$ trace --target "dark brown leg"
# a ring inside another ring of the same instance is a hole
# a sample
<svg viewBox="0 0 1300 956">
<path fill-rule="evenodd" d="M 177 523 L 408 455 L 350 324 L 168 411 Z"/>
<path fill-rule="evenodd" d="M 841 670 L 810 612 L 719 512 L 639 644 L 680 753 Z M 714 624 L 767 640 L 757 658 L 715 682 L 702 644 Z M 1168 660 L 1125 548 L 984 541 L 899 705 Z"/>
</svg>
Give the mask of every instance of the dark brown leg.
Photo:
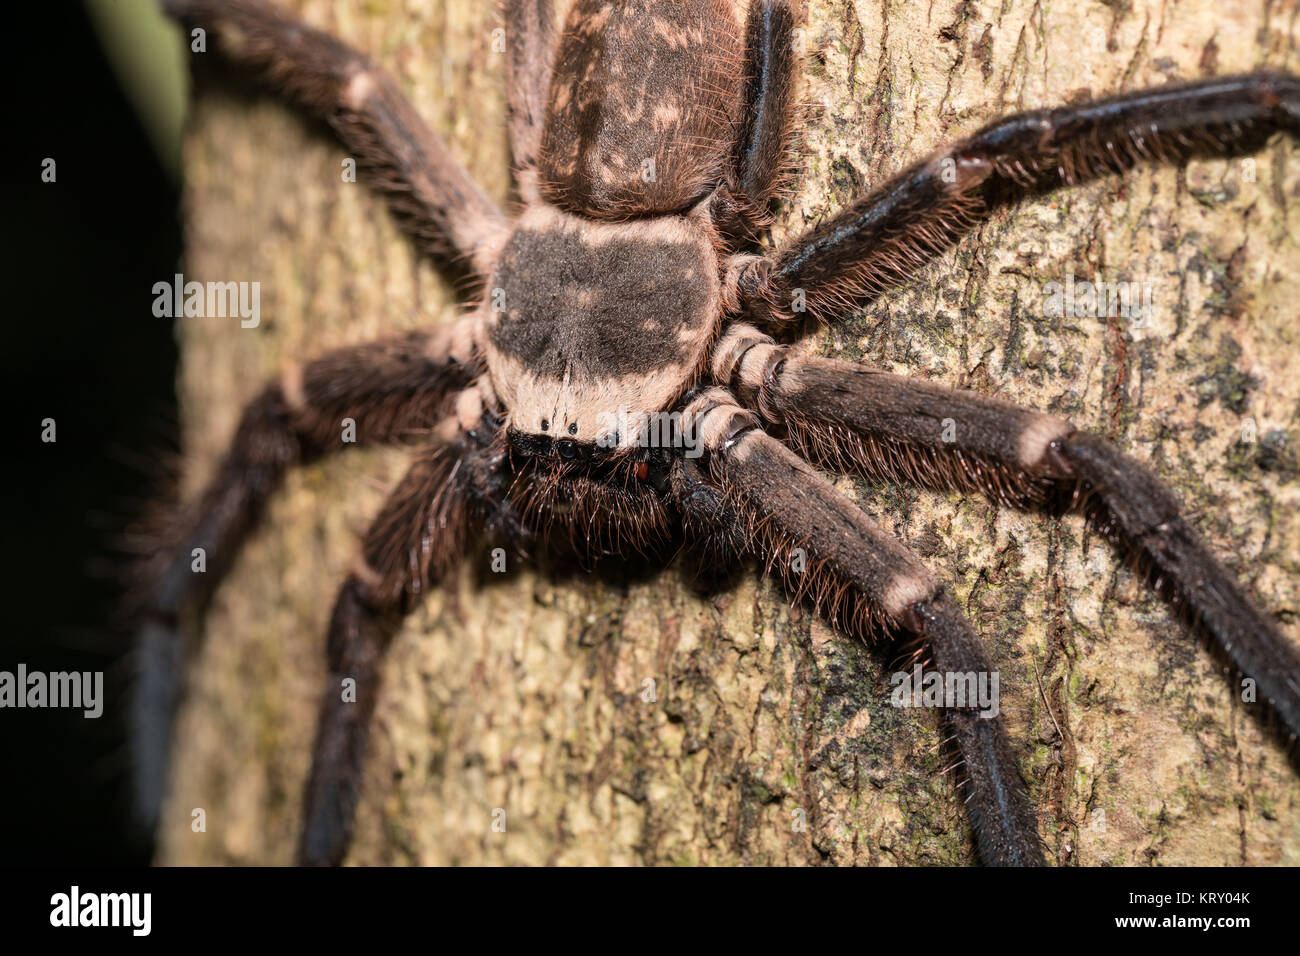
<svg viewBox="0 0 1300 956">
<path fill-rule="evenodd" d="M 912 275 L 982 218 L 990 208 L 1039 190 L 1081 182 L 1106 172 L 1122 171 L 1142 160 L 1176 161 L 1195 154 L 1221 155 L 1258 149 L 1272 132 L 1300 133 L 1300 79 L 1286 75 L 1256 74 L 1187 83 L 1122 95 L 1087 104 L 1031 112 L 1003 119 L 908 169 L 809 232 L 767 256 L 747 263 L 740 281 L 745 317 L 769 332 L 810 317 L 825 321 L 837 312 L 859 306 Z"/>
<path fill-rule="evenodd" d="M 501 214 L 425 124 L 391 78 L 368 59 L 327 34 L 281 15 L 274 7 L 259 0 L 164 0 L 165 9 L 173 16 L 207 30 L 209 39 L 232 64 L 260 80 L 268 89 L 312 117 L 326 120 L 387 200 L 399 221 L 427 253 L 456 259 L 481 277 L 490 266 L 491 253 L 507 228 Z"/>
<path fill-rule="evenodd" d="M 329 677 L 322 700 L 310 775 L 305 789 L 303 826 L 298 859 L 302 865 L 336 865 L 342 862 L 350 842 L 371 718 L 378 698 L 380 666 L 391 637 L 404 616 L 417 605 L 426 591 L 462 560 L 477 531 L 504 508 L 507 479 L 504 446 L 477 432 L 417 457 L 374 521 L 362 544 L 363 567 L 346 580 L 335 602 L 327 639 Z"/>
<path fill-rule="evenodd" d="M 715 388 L 693 400 L 684 416 L 708 456 L 708 476 L 726 495 L 753 550 L 782 575 L 795 594 L 808 594 L 834 626 L 852 633 L 866 630 L 871 621 L 907 630 L 923 639 L 931 650 L 934 666 L 946 673 L 990 676 L 992 672 L 976 635 L 945 592 L 911 551 L 879 528 L 800 457 L 757 427 L 757 417 L 739 408 L 727 391 Z M 949 708 L 947 714 L 962 756 L 968 808 L 982 861 L 989 865 L 1040 865 L 1044 863 L 1033 810 L 999 718 L 981 716 L 972 708 Z M 791 559 L 796 548 L 803 549 L 807 561 L 801 571 Z"/>
<path fill-rule="evenodd" d="M 1182 519 L 1178 499 L 1158 479 L 1098 436 L 1075 429 L 1066 419 L 1025 410 L 1011 404 L 840 361 L 796 356 L 745 326 L 735 326 L 722 341 L 715 370 L 722 380 L 738 380 L 738 393 L 749 398 L 769 421 L 786 424 L 793 447 L 811 458 L 837 468 L 853 468 L 885 481 L 908 480 L 931 486 L 978 489 L 1010 504 L 1072 497 L 1088 507 L 1097 523 L 1140 559 L 1179 612 L 1207 635 L 1213 646 L 1242 675 L 1250 677 L 1282 723 L 1289 741 L 1300 737 L 1300 657 L 1269 616 L 1261 612 Z"/>
<path fill-rule="evenodd" d="M 228 571 L 289 466 L 351 446 L 344 439 L 345 419 L 353 419 L 356 445 L 423 438 L 441 418 L 446 397 L 482 371 L 473 351 L 471 319 L 462 323 L 330 353 L 286 375 L 283 382 L 269 385 L 247 406 L 228 451 L 197 504 L 166 520 L 161 535 L 142 534 L 140 548 L 146 552 L 138 603 L 137 677 L 131 712 L 136 800 L 142 825 L 152 828 L 163 800 L 171 727 L 183 666 L 179 629 L 182 613 L 202 608 Z M 196 559 L 206 565 L 202 573 L 195 572 Z"/>
<path fill-rule="evenodd" d="M 795 30 L 798 20 L 789 0 L 754 0 L 749 9 L 746 32 L 746 69 L 743 104 L 726 186 L 714 199 L 713 218 L 741 237 L 751 238 L 771 220 L 769 207 L 796 170 L 795 142 L 798 126 L 798 105 L 795 87 L 798 54 L 795 48 Z"/>
<path fill-rule="evenodd" d="M 556 40 L 556 24 L 552 0 L 506 0 L 504 8 L 506 28 L 509 129 L 515 179 L 521 198 L 529 204 L 539 199 L 537 181 L 537 159 L 549 95 L 553 56 Z"/>
</svg>

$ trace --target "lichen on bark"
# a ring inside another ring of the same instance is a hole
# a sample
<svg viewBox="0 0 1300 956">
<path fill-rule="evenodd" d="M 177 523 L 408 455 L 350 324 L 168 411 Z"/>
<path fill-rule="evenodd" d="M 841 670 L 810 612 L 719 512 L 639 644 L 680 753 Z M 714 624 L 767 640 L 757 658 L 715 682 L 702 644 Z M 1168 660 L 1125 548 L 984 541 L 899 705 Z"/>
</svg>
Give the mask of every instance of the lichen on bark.
<svg viewBox="0 0 1300 956">
<path fill-rule="evenodd" d="M 357 863 L 919 864 L 972 862 L 969 826 L 944 769 L 934 714 L 889 706 L 889 656 L 835 634 L 751 570 L 724 592 L 703 595 L 677 566 L 652 576 L 582 578 L 524 566 L 501 580 L 480 555 L 411 617 L 389 652 L 351 860 Z M 1294 311 L 1300 296 L 1296 144 L 1278 139 L 1254 158 L 1137 171 L 1003 210 L 901 289 L 815 336 L 806 347 L 1068 415 L 1115 441 L 1179 492 L 1195 525 L 1292 638 L 1300 641 L 1300 475 L 1300 345 Z M 1300 863 L 1300 785 L 1284 754 L 1209 657 L 1078 516 L 1057 520 L 972 498 L 840 478 L 838 484 L 947 580 L 1001 669 L 1001 707 L 1020 749 L 1050 860 L 1078 864 Z M 1266 67 L 1300 72 L 1296 2 L 934 3 L 809 0 L 802 40 L 812 113 L 797 192 L 781 209 L 773 241 L 803 230 L 908 162 L 1004 113 L 1186 78 Z M 192 493 L 211 470 L 245 402 L 282 362 L 457 314 L 451 289 L 401 238 L 377 198 L 340 178 L 341 148 L 277 106 L 206 88 L 197 100 L 184 151 L 187 278 L 261 281 L 261 327 L 214 319 L 181 319 L 181 390 Z M 330 604 L 362 530 L 402 468 L 402 453 L 359 451 L 295 472 L 214 602 L 179 723 L 172 796 L 160 836 L 163 863 L 290 861 L 323 670 L 323 636 Z M 296 0 L 287 4 L 383 63 L 492 197 L 508 201 L 502 57 L 493 50 L 497 6 L 473 0 Z M 1045 316 L 1044 286 L 1067 276 L 1150 283 L 1155 308 L 1149 322 Z M 206 809 L 207 832 L 190 830 L 194 807 Z"/>
</svg>

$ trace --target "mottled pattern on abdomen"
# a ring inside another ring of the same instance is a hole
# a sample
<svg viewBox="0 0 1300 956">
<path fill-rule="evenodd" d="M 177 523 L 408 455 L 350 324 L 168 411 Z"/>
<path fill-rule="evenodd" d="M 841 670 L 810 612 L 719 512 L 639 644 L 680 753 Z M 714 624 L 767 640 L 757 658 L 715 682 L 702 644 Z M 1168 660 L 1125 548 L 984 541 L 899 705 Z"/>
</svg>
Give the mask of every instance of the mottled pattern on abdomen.
<svg viewBox="0 0 1300 956">
<path fill-rule="evenodd" d="M 625 0 L 574 0 L 557 54 L 539 163 L 543 197 L 563 208 L 597 218 L 612 219 L 682 211 L 708 193 L 721 176 L 735 134 L 734 125 L 741 99 L 743 40 L 730 0 Z"/>
</svg>

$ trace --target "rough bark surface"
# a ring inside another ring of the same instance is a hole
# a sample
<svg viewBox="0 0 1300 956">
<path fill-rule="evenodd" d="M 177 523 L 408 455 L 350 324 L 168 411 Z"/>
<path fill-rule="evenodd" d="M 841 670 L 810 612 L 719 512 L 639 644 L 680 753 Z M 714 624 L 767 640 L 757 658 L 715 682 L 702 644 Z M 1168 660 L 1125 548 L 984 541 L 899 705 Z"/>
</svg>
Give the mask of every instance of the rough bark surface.
<svg viewBox="0 0 1300 956">
<path fill-rule="evenodd" d="M 494 578 L 485 552 L 411 618 L 390 651 L 351 860 L 356 863 L 919 864 L 973 861 L 968 823 L 943 767 L 934 713 L 890 707 L 888 656 L 838 636 L 751 571 L 727 592 L 701 596 L 678 569 L 627 582 L 553 576 L 528 566 Z M 1064 191 L 998 215 L 900 291 L 809 341 L 809 348 L 1060 412 L 1112 439 L 1178 490 L 1198 528 L 1294 641 L 1300 641 L 1300 323 L 1300 157 L 1295 144 L 1277 140 L 1253 161 L 1200 161 Z M 969 498 L 841 479 L 838 485 L 917 550 L 952 587 L 1001 667 L 1001 704 L 1021 753 L 1050 860 L 1082 864 L 1300 864 L 1300 783 L 1275 742 L 1209 656 L 1079 517 L 1055 520 Z M 810 0 L 803 38 L 813 113 L 797 195 L 782 208 L 774 239 L 804 229 L 909 161 L 1003 113 L 1193 77 L 1267 67 L 1300 72 L 1300 3 L 1258 0 L 1092 3 Z M 180 320 L 185 431 L 193 492 L 210 471 L 246 402 L 283 361 L 458 314 L 452 291 L 409 247 L 365 185 L 341 182 L 341 147 L 276 106 L 208 89 L 199 96 L 185 148 L 186 278 L 261 281 L 261 327 L 212 318 Z M 402 470 L 402 452 L 357 452 L 296 472 L 214 602 L 183 710 L 159 860 L 168 863 L 287 863 L 292 856 L 323 669 L 323 635 L 332 597 L 367 521 Z M 508 198 L 502 54 L 492 52 L 498 12 L 483 0 L 295 0 L 289 5 L 385 64 L 492 197 Z M 1142 329 L 1121 318 L 1044 318 L 1044 283 L 1075 277 L 1152 282 L 1154 315 Z M 191 832 L 193 808 L 205 808 L 207 832 Z"/>
</svg>

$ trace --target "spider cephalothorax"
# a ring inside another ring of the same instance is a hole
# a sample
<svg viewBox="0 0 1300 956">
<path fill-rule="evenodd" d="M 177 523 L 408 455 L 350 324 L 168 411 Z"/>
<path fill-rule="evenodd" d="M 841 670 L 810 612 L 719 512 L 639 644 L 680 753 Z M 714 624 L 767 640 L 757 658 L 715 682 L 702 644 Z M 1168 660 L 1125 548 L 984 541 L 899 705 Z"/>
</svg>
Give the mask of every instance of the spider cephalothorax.
<svg viewBox="0 0 1300 956">
<path fill-rule="evenodd" d="M 508 426 L 515 432 L 606 447 L 645 447 L 653 414 L 674 406 L 704 363 L 722 316 L 722 292 L 713 233 L 706 209 L 630 222 L 594 221 L 540 205 L 524 213 L 493 268 L 483 316 L 484 350 L 491 383 L 506 411 Z"/>
<path fill-rule="evenodd" d="M 139 713 L 144 809 L 157 812 L 166 723 L 174 703 L 177 618 L 220 577 L 186 575 L 187 555 L 200 546 L 224 570 L 288 465 L 339 448 L 336 423 L 348 417 L 366 442 L 428 438 L 361 543 L 361 560 L 340 589 L 329 628 L 329 675 L 306 794 L 301 860 L 339 863 L 348 846 L 368 725 L 378 692 L 378 667 L 395 623 L 485 535 L 577 553 L 585 560 L 669 555 L 682 543 L 717 559 L 754 555 L 844 632 L 899 631 L 915 639 L 929 666 L 947 675 L 989 673 L 987 655 L 955 603 L 915 553 L 883 531 L 808 462 L 885 479 L 978 491 L 1013 506 L 1081 507 L 1146 570 L 1235 670 L 1252 678 L 1288 740 L 1300 732 L 1300 657 L 1182 520 L 1174 494 L 1110 445 L 1058 416 L 794 350 L 789 342 L 807 320 L 828 322 L 910 276 L 999 203 L 1136 164 L 1259 146 L 1273 132 L 1300 133 L 1300 80 L 1271 73 L 1207 80 L 1009 117 L 916 164 L 807 233 L 769 251 L 753 243 L 792 168 L 798 114 L 793 91 L 796 17 L 790 0 L 574 1 L 560 34 L 548 0 L 507 0 L 511 141 L 523 211 L 507 223 L 375 66 L 326 35 L 285 19 L 260 0 L 168 0 L 172 10 L 209 28 L 226 58 L 332 125 L 427 252 L 458 257 L 482 294 L 461 322 L 327 355 L 291 370 L 248 407 L 229 454 L 190 519 L 177 525 L 179 559 L 165 556 L 155 570 Z M 1042 863 L 1036 818 L 1000 719 L 965 703 L 944 708 L 981 857 L 988 863 Z M 356 700 L 340 704 L 340 681 L 357 688 Z"/>
</svg>

